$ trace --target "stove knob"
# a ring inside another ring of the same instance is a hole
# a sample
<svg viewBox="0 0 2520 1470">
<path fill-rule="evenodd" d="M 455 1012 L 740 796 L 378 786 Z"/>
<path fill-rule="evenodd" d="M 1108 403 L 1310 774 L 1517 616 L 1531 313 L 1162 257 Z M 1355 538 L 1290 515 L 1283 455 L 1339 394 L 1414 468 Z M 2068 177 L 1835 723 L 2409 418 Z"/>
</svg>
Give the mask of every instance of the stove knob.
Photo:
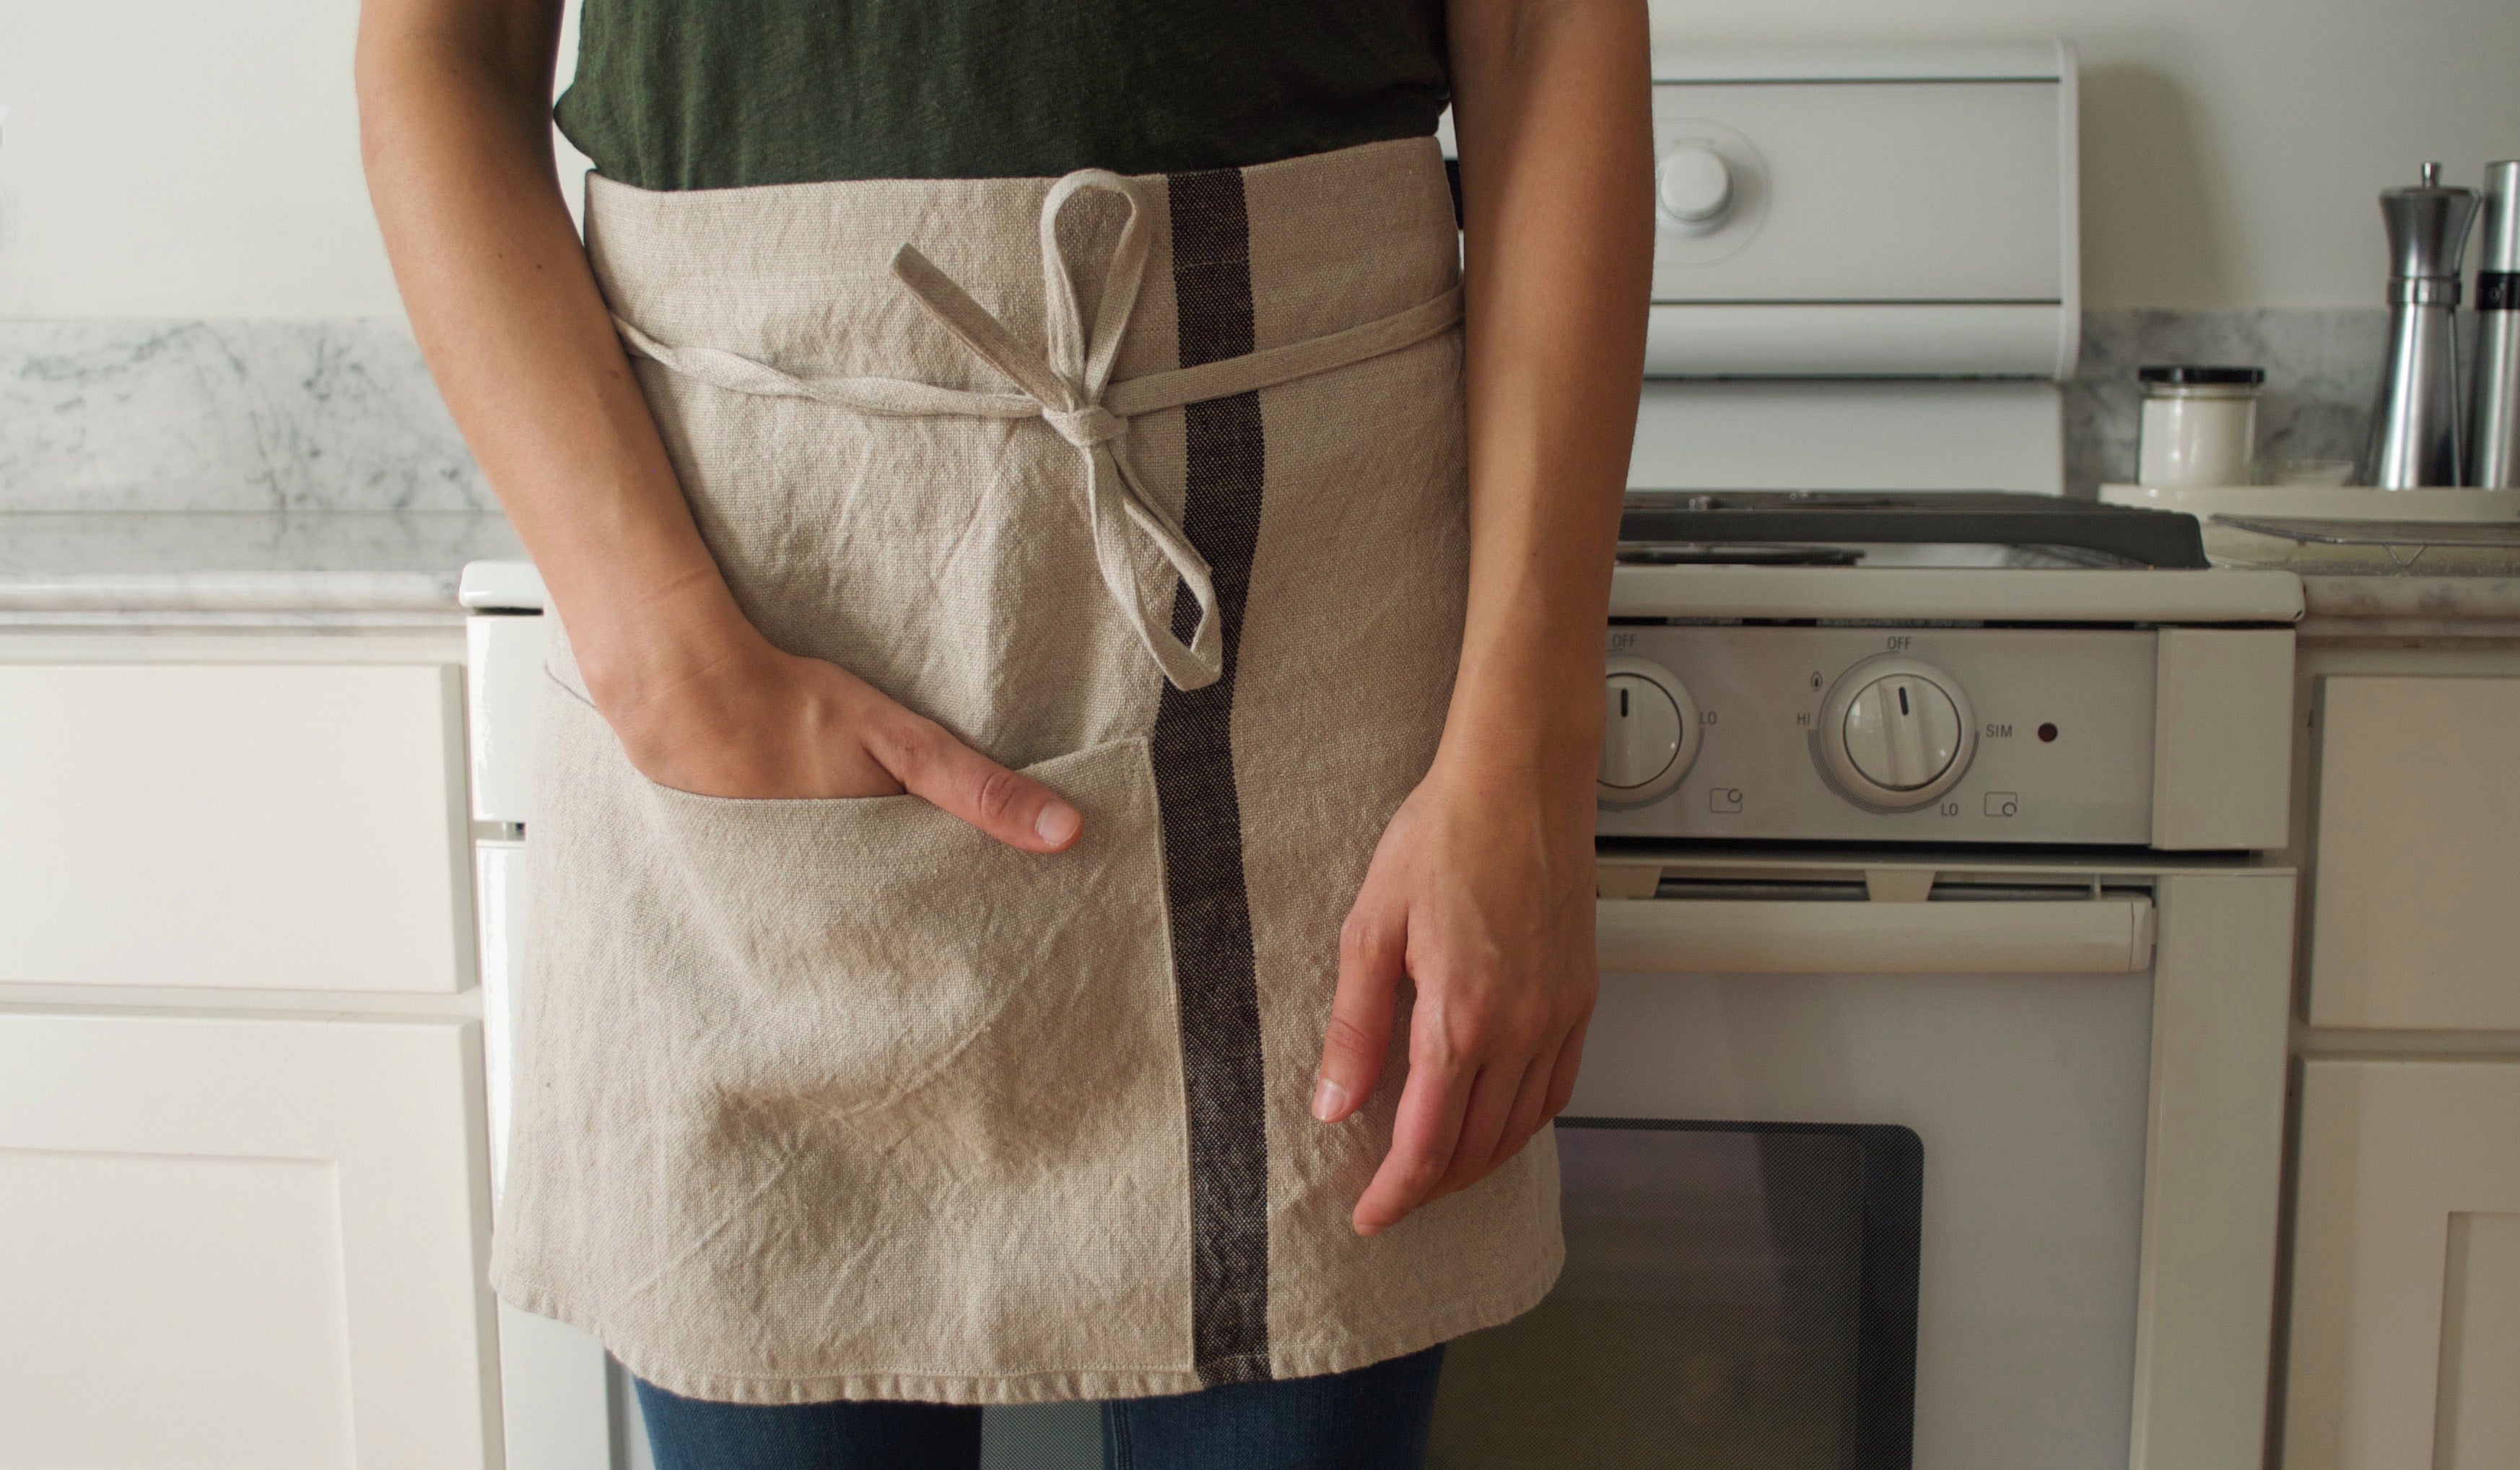
<svg viewBox="0 0 2520 1470">
<path fill-rule="evenodd" d="M 1948 694 L 1930 679 L 1899 672 L 1874 680 L 1854 696 L 1843 720 L 1843 737 L 1855 768 L 1872 784 L 1902 792 L 1919 789 L 1945 774 L 1958 752 L 1959 732 L 1958 712 Z"/>
<path fill-rule="evenodd" d="M 1598 794 L 1601 804 L 1619 806 L 1642 805 L 1661 799 L 1679 784 L 1697 756 L 1699 741 L 1696 710 L 1682 681 L 1661 666 L 1644 660 L 1623 657 L 1608 661 L 1605 683 L 1607 707 L 1603 747 L 1598 772 Z"/>
<path fill-rule="evenodd" d="M 1720 155 L 1703 145 L 1687 145 L 1664 157 L 1656 168 L 1656 192 L 1659 210 L 1667 224 L 1698 231 L 1710 229 L 1727 213 L 1732 202 L 1733 186 L 1730 167 Z"/>
<path fill-rule="evenodd" d="M 1863 804 L 1892 810 L 1923 805 L 1950 789 L 1966 770 L 1974 748 L 1973 715 L 1951 676 L 1921 662 L 1893 656 L 1868 660 L 1841 677 L 1825 701 L 1820 725 L 1822 765 L 1842 792 Z"/>
</svg>

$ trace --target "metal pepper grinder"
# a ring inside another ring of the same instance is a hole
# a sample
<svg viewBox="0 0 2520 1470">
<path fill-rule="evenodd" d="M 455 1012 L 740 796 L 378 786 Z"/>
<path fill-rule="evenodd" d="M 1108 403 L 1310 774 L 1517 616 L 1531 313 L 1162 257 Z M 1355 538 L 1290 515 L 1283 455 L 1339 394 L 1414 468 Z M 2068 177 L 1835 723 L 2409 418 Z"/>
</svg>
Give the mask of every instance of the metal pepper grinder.
<svg viewBox="0 0 2520 1470">
<path fill-rule="evenodd" d="M 2389 345 L 2361 469 L 2361 482 L 2389 489 L 2458 484 L 2462 466 L 2460 423 L 2463 413 L 2455 321 L 2461 291 L 2461 255 L 2479 202 L 2474 190 L 2440 185 L 2441 164 L 2427 162 L 2418 187 L 2385 190 L 2380 196 L 2391 259 Z"/>
</svg>

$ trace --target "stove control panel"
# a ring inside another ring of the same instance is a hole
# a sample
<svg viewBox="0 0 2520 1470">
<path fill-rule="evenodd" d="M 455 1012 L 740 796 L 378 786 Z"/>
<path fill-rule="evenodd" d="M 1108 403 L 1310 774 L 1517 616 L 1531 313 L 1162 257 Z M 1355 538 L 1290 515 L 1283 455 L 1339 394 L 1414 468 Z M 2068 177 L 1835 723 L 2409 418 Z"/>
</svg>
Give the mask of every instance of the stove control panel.
<svg viewBox="0 0 2520 1470">
<path fill-rule="evenodd" d="M 1610 628 L 1605 685 L 1609 712 L 1598 785 L 1601 836 L 1835 841 L 2143 844 L 2150 840 L 2157 634 L 2149 629 L 1639 625 Z"/>
</svg>

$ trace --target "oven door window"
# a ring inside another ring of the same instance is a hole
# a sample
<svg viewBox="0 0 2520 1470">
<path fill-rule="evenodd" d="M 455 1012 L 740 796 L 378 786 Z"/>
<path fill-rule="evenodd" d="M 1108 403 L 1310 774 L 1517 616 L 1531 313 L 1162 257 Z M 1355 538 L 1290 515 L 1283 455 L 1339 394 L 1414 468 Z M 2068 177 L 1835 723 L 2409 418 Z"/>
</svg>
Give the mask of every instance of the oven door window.
<svg viewBox="0 0 2520 1470">
<path fill-rule="evenodd" d="M 1559 1283 L 1537 1309 L 1513 1322 L 1459 1340 L 1448 1353 L 1428 1461 L 1440 1470 L 1513 1470 L 1517 1467 L 1726 1467 L 1731 1470 L 1903 1470 L 1912 1463 L 1922 1152 L 1915 1134 L 1900 1127 L 1564 1119 L 1557 1124 L 1567 1258 Z"/>
</svg>

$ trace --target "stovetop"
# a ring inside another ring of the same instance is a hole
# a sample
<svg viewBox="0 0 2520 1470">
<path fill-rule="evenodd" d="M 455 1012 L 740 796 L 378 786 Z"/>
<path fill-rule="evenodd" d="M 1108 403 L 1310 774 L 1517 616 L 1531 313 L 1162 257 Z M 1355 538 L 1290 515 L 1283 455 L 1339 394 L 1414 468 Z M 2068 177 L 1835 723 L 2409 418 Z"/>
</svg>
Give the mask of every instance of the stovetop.
<svg viewBox="0 0 2520 1470">
<path fill-rule="evenodd" d="M 1634 566 L 1860 567 L 2033 569 L 2202 570 L 2209 568 L 2197 520 L 2191 515 L 2058 497 L 2005 492 L 1688 491 L 1631 490 L 1623 516 L 1618 560 Z"/>
</svg>

